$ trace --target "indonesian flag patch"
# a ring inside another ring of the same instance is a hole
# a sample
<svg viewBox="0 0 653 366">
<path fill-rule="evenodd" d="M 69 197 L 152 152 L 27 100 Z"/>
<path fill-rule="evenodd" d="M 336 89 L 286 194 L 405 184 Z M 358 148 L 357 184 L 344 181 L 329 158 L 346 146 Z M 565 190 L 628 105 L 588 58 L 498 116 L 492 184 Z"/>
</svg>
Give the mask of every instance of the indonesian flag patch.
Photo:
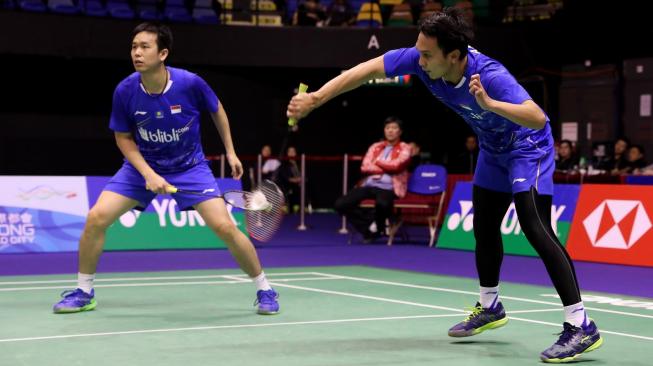
<svg viewBox="0 0 653 366">
<path fill-rule="evenodd" d="M 175 114 L 180 113 L 182 112 L 181 105 L 174 105 L 170 107 L 171 114 Z"/>
</svg>

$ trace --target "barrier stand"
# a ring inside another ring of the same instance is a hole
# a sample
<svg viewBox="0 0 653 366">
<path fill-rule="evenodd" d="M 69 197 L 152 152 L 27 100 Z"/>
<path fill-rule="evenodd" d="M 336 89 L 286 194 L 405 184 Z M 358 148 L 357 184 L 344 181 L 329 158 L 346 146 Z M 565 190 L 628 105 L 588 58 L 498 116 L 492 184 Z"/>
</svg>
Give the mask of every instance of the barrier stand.
<svg viewBox="0 0 653 366">
<path fill-rule="evenodd" d="M 348 154 L 344 154 L 343 163 L 343 196 L 347 194 L 348 188 Z M 338 232 L 340 234 L 348 234 L 347 223 L 346 217 L 343 215 L 342 219 L 342 223 L 341 227 Z"/>
<path fill-rule="evenodd" d="M 300 192 L 300 224 L 296 229 L 302 231 L 308 230 L 305 224 L 305 154 L 301 154 L 301 169 Z"/>
</svg>

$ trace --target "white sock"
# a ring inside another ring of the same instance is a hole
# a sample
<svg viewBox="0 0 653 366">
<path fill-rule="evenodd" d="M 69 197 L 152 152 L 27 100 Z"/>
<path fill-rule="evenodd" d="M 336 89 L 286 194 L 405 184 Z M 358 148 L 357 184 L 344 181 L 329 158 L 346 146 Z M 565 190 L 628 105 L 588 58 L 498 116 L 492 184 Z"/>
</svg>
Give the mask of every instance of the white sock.
<svg viewBox="0 0 653 366">
<path fill-rule="evenodd" d="M 261 290 L 266 291 L 271 289 L 271 287 L 268 282 L 266 276 L 264 272 L 262 272 L 256 277 L 251 278 L 254 282 L 256 286 L 257 290 Z"/>
<path fill-rule="evenodd" d="M 85 293 L 90 294 L 93 288 L 94 281 L 95 277 L 95 274 L 88 274 L 78 273 L 78 288 L 82 289 Z"/>
<path fill-rule="evenodd" d="M 497 305 L 499 296 L 499 287 L 484 287 L 480 286 L 480 303 L 483 308 L 490 309 L 494 308 Z"/>
<path fill-rule="evenodd" d="M 564 306 L 565 317 L 565 321 L 577 327 L 586 326 L 589 324 L 589 321 L 582 301 L 574 305 Z"/>
</svg>

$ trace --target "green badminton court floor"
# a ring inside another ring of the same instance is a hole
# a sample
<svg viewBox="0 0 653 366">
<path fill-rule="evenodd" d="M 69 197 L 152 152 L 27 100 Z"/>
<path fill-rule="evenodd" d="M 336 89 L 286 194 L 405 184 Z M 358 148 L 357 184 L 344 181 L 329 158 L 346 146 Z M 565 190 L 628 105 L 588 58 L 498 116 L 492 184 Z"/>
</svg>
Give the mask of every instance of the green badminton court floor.
<svg viewBox="0 0 653 366">
<path fill-rule="evenodd" d="M 477 281 L 470 279 L 361 267 L 268 268 L 267 275 L 279 293 L 282 312 L 274 316 L 261 316 L 254 313 L 254 286 L 243 274 L 233 270 L 101 274 L 96 282 L 97 309 L 91 312 L 57 315 L 51 312 L 52 304 L 58 300 L 60 292 L 75 286 L 75 280 L 70 275 L 2 277 L 0 283 L 0 365 L 94 365 L 155 365 L 159 366 L 176 365 L 280 365 L 349 365 L 517 365 L 540 364 L 538 354 L 556 340 L 563 318 L 561 306 L 553 288 L 502 283 L 501 294 L 510 319 L 505 327 L 469 338 L 459 339 L 447 337 L 448 327 L 463 319 L 477 300 Z M 605 340 L 603 347 L 580 358 L 589 365 L 650 365 L 653 354 L 653 299 L 628 297 L 614 294 L 584 293 L 586 308 L 599 327 Z"/>
</svg>

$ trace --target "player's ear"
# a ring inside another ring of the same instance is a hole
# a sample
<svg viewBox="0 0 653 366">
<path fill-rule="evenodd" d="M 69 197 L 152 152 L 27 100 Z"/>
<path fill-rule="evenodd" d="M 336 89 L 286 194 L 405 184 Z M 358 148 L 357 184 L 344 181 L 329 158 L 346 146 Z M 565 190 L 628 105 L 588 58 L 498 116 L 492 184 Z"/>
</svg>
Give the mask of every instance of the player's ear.
<svg viewBox="0 0 653 366">
<path fill-rule="evenodd" d="M 169 54 L 169 50 L 167 48 L 162 50 L 159 53 L 159 58 L 161 62 L 164 62 L 167 58 Z"/>
<path fill-rule="evenodd" d="M 449 61 L 456 62 L 460 60 L 460 56 L 461 54 L 460 50 L 456 49 L 452 51 L 448 54 Z"/>
</svg>

